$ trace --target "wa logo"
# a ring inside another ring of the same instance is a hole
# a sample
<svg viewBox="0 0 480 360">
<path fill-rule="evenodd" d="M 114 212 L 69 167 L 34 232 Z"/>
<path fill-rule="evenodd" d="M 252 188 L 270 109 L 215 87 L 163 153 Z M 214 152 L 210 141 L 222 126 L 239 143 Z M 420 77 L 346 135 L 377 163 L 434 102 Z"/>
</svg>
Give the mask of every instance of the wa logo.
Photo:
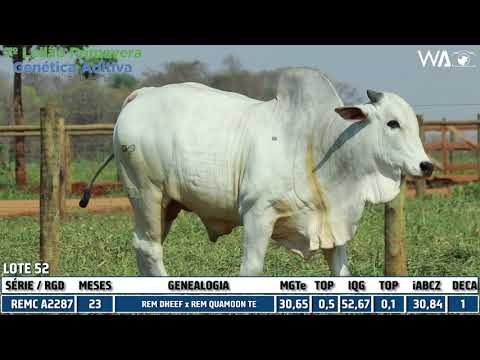
<svg viewBox="0 0 480 360">
<path fill-rule="evenodd" d="M 445 50 L 438 50 L 435 52 L 430 51 L 424 52 L 420 50 L 417 51 L 422 67 L 452 68 L 473 68 L 477 66 L 472 63 L 472 59 L 476 55 L 472 50 L 467 50 L 455 51 L 450 54 Z"/>
</svg>

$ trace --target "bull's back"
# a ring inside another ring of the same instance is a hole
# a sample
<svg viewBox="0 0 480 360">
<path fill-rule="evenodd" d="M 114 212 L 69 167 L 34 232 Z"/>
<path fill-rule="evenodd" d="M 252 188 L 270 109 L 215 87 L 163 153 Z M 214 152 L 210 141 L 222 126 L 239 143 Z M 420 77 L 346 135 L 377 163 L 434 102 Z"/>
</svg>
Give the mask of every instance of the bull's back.
<svg viewBox="0 0 480 360">
<path fill-rule="evenodd" d="M 125 106 L 120 115 L 116 127 L 117 147 L 135 145 L 135 154 L 116 150 L 126 165 L 137 168 L 172 199 L 205 217 L 236 217 L 239 188 L 252 125 L 248 118 L 255 106 L 263 103 L 240 95 L 223 92 L 198 84 L 180 84 L 151 89 L 144 92 Z"/>
</svg>

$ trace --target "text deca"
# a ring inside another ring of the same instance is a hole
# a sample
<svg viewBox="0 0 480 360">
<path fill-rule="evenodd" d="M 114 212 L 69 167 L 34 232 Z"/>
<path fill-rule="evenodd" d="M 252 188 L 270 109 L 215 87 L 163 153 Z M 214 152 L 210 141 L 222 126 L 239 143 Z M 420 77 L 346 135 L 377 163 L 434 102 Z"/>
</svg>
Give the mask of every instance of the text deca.
<svg viewBox="0 0 480 360">
<path fill-rule="evenodd" d="M 33 263 L 33 267 L 31 263 L 3 263 L 3 274 L 21 274 L 25 275 L 30 274 L 43 274 L 48 275 L 49 271 L 49 267 L 48 263 Z"/>
<path fill-rule="evenodd" d="M 477 290 L 478 290 L 478 282 L 473 280 L 472 281 L 468 280 L 459 280 L 461 281 L 454 280 L 452 284 L 453 290 L 460 290 L 467 291 L 472 290 L 470 291 Z"/>
<path fill-rule="evenodd" d="M 307 288 L 306 282 L 305 284 L 304 282 L 297 280 L 291 280 L 289 281 L 280 281 L 280 290 L 306 290 Z"/>
</svg>

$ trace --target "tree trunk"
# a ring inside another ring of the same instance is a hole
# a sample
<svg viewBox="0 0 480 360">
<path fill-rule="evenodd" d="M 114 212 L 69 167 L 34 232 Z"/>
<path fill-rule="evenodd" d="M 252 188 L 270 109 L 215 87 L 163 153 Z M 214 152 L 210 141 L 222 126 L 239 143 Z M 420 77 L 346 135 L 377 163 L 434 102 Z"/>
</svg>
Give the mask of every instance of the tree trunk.
<svg viewBox="0 0 480 360">
<path fill-rule="evenodd" d="M 18 189 L 23 189 L 27 186 L 25 153 L 25 136 L 15 136 L 15 163 L 16 185 Z M 14 93 L 13 98 L 14 104 L 14 121 L 15 125 L 24 125 L 22 98 L 22 73 L 14 73 Z M 13 62 L 23 62 L 23 47 L 17 45 L 18 53 L 13 56 Z"/>
<path fill-rule="evenodd" d="M 407 276 L 407 263 L 405 245 L 405 235 L 406 231 L 405 216 L 405 209 L 404 209 L 406 185 L 405 177 L 402 174 L 400 188 L 400 193 L 391 201 L 385 204 L 385 222 L 384 226 L 385 254 L 384 272 L 385 276 Z"/>
<path fill-rule="evenodd" d="M 415 183 L 416 189 L 416 197 L 421 197 L 425 195 L 426 181 L 424 178 L 419 178 L 421 179 L 416 179 Z M 420 134 L 420 138 L 424 147 L 425 144 L 425 132 L 423 126 L 423 115 L 417 115 L 417 119 L 419 127 Z"/>
</svg>

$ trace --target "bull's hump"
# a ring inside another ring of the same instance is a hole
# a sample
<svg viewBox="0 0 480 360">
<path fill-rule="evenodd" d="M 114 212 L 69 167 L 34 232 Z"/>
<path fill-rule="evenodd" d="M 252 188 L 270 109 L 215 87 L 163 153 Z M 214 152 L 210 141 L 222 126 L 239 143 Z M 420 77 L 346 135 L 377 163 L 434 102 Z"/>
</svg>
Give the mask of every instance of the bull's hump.
<svg viewBox="0 0 480 360">
<path fill-rule="evenodd" d="M 301 105 L 311 102 L 318 104 L 327 105 L 334 107 L 343 106 L 343 102 L 339 96 L 332 83 L 326 75 L 315 69 L 300 67 L 302 68 L 291 68 L 283 71 L 279 78 L 277 90 L 277 96 L 280 101 L 289 104 Z"/>
<path fill-rule="evenodd" d="M 202 95 L 207 96 L 211 95 L 219 99 L 238 100 L 251 103 L 261 103 L 265 101 L 255 99 L 239 93 L 231 92 L 213 88 L 203 84 L 194 82 L 184 82 L 186 83 L 171 84 L 161 87 L 166 90 L 190 92 L 197 95 Z"/>
</svg>

